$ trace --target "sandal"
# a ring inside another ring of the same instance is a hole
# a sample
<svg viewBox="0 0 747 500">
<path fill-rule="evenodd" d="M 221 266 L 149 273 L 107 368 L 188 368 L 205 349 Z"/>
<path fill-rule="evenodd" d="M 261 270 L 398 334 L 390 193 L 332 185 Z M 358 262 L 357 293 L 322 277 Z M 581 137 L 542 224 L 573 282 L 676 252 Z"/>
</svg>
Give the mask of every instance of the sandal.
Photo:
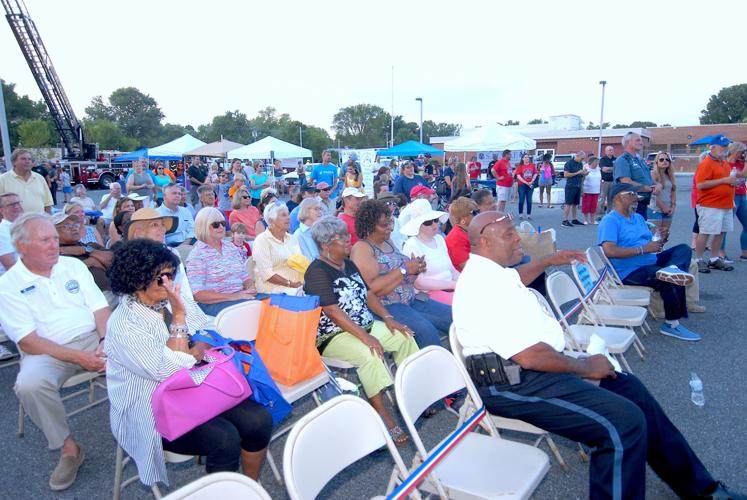
<svg viewBox="0 0 747 500">
<path fill-rule="evenodd" d="M 399 426 L 395 425 L 394 427 L 388 429 L 390 435 L 393 441 L 396 446 L 402 446 L 408 442 L 409 438 Z"/>
</svg>

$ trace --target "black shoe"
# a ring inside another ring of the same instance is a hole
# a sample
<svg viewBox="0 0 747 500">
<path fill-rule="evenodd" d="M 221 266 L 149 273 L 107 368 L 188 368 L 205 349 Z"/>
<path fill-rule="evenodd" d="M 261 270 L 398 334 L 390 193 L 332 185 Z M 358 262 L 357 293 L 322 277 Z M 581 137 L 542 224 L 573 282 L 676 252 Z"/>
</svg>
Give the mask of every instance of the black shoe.
<svg viewBox="0 0 747 500">
<path fill-rule="evenodd" d="M 576 225 L 585 225 L 585 224 L 577 219 L 573 219 L 571 222 L 571 224 Z"/>
<path fill-rule="evenodd" d="M 724 483 L 719 481 L 715 485 L 714 489 L 708 493 L 704 493 L 698 497 L 703 499 L 724 500 L 747 500 L 747 496 L 736 492 L 731 491 Z"/>
<path fill-rule="evenodd" d="M 735 267 L 725 262 L 724 258 L 719 258 L 714 261 L 712 260 L 708 262 L 708 267 L 711 269 L 715 269 L 725 271 L 733 271 Z"/>
<path fill-rule="evenodd" d="M 569 227 L 573 227 L 573 226 L 569 221 L 565 220 L 561 223 L 562 226 Z"/>
</svg>

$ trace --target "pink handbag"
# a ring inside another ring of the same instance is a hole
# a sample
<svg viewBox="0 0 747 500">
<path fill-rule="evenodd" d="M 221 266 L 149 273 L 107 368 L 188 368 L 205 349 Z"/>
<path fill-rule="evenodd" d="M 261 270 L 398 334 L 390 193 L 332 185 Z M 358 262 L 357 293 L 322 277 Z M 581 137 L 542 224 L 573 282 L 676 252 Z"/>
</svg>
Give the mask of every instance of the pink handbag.
<svg viewBox="0 0 747 500">
<path fill-rule="evenodd" d="M 209 363 L 188 369 L 184 368 L 173 374 L 158 385 L 151 398 L 151 405 L 155 419 L 157 432 L 167 440 L 172 441 L 227 410 L 232 408 L 250 396 L 252 392 L 245 377 L 238 370 L 233 363 L 234 350 L 229 347 L 220 347 L 207 350 L 203 359 Z"/>
</svg>

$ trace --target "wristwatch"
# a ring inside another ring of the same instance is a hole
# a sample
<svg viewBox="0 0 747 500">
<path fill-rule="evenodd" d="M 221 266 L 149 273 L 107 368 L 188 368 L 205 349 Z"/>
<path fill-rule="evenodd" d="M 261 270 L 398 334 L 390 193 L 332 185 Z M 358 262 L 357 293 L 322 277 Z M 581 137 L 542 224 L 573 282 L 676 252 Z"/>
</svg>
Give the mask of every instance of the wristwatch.
<svg viewBox="0 0 747 500">
<path fill-rule="evenodd" d="M 409 273 L 408 272 L 405 266 L 400 266 L 399 269 L 402 275 L 405 276 Z"/>
<path fill-rule="evenodd" d="M 96 250 L 95 248 L 89 245 L 85 245 L 84 248 L 85 251 L 90 254 L 91 253 Z"/>
</svg>

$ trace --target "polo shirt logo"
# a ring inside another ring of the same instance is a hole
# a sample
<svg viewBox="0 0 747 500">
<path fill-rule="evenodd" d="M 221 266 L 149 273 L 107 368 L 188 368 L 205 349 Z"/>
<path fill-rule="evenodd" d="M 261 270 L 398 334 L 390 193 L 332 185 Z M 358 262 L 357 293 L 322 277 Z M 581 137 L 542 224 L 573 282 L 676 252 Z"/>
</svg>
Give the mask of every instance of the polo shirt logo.
<svg viewBox="0 0 747 500">
<path fill-rule="evenodd" d="M 80 286 L 78 281 L 73 279 L 74 280 L 69 280 L 65 285 L 65 289 L 70 293 L 75 294 L 79 293 L 80 290 Z"/>
</svg>

